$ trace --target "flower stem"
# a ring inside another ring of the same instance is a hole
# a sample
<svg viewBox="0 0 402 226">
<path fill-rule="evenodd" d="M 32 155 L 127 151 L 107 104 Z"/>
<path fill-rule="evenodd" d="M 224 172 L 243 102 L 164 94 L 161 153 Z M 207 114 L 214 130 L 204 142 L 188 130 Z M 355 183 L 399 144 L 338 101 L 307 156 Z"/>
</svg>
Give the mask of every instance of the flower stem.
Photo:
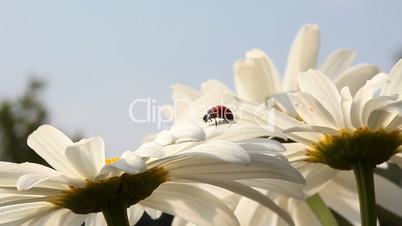
<svg viewBox="0 0 402 226">
<path fill-rule="evenodd" d="M 376 226 L 376 202 L 375 198 L 374 177 L 373 172 L 374 166 L 370 162 L 360 161 L 354 165 L 353 170 L 356 180 L 358 188 L 359 200 L 360 204 L 361 222 L 361 226 Z"/>
<path fill-rule="evenodd" d="M 113 203 L 110 203 L 102 208 L 102 212 L 104 216 L 108 226 L 129 226 L 129 222 L 127 212 L 127 207 L 126 209 L 122 203 L 122 202 L 117 201 Z"/>
<path fill-rule="evenodd" d="M 316 194 L 307 198 L 306 201 L 310 208 L 323 226 L 338 226 L 337 220 L 325 203 L 318 194 Z"/>
</svg>

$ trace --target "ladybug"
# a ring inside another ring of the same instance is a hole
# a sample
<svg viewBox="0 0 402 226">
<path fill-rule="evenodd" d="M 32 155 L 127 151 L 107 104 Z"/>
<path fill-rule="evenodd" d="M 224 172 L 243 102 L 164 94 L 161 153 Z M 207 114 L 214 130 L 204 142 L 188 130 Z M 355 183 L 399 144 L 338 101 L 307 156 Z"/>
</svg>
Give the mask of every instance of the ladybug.
<svg viewBox="0 0 402 226">
<path fill-rule="evenodd" d="M 207 111 L 203 117 L 203 121 L 205 122 L 212 121 L 213 118 L 215 121 L 215 126 L 217 126 L 217 118 L 222 119 L 226 122 L 232 121 L 234 120 L 234 116 L 231 110 L 225 106 L 221 105 L 217 105 L 213 107 L 212 107 Z"/>
</svg>

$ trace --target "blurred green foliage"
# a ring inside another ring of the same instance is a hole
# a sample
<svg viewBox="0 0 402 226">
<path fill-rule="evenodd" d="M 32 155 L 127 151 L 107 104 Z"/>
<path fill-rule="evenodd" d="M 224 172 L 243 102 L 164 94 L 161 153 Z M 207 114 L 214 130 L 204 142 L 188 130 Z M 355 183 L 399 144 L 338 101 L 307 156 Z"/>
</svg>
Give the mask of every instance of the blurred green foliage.
<svg viewBox="0 0 402 226">
<path fill-rule="evenodd" d="M 48 113 L 41 99 L 41 94 L 44 89 L 46 84 L 44 80 L 35 78 L 31 78 L 28 82 L 26 89 L 21 95 L 14 98 L 0 99 L 0 159 L 2 160 L 20 163 L 28 161 L 48 165 L 42 158 L 29 148 L 26 141 L 29 134 L 33 132 L 38 127 L 46 122 L 48 118 Z"/>
</svg>

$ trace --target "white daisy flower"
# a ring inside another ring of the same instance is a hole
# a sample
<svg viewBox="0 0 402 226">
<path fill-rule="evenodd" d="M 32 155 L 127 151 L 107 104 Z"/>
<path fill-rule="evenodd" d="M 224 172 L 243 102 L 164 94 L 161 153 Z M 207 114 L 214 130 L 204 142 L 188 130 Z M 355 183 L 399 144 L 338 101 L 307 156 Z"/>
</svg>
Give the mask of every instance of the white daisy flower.
<svg viewBox="0 0 402 226">
<path fill-rule="evenodd" d="M 302 176 L 285 161 L 265 154 L 250 155 L 242 146 L 231 142 L 217 141 L 187 149 L 178 154 L 160 158 L 166 153 L 159 153 L 160 147 L 156 146 L 143 147 L 134 152 L 125 152 L 121 158 L 105 159 L 103 140 L 97 136 L 74 143 L 60 131 L 49 125 L 43 125 L 28 137 L 28 144 L 55 169 L 32 163 L 24 163 L 20 164 L 0 162 L 0 225 L 42 225 L 61 225 L 78 226 L 85 222 L 88 226 L 111 225 L 127 225 L 136 223 L 145 210 L 152 216 L 157 217 L 162 211 L 182 218 L 199 225 L 226 225 L 230 226 L 239 224 L 231 209 L 214 195 L 194 184 L 201 183 L 212 184 L 251 198 L 276 211 L 291 225 L 291 220 L 285 212 L 274 205 L 272 201 L 249 187 L 236 181 L 254 178 L 274 178 L 302 182 Z M 193 138 L 198 136 L 193 134 Z"/>
<path fill-rule="evenodd" d="M 381 74 L 376 75 L 352 95 L 348 86 L 339 91 L 334 83 L 319 71 L 311 70 L 298 76 L 300 92 L 288 94 L 297 113 L 304 122 L 292 118 L 276 111 L 276 125 L 282 128 L 295 143 L 285 144 L 287 151 L 285 155 L 304 176 L 306 180 L 304 191 L 306 198 L 306 202 L 279 195 L 275 202 L 280 206 L 288 210 L 297 225 L 320 225 L 319 216 L 312 214 L 311 202 L 317 203 L 317 199 L 322 198 L 326 204 L 344 217 L 354 225 L 361 225 L 357 186 L 352 171 L 338 171 L 341 170 L 358 170 L 357 166 L 363 167 L 365 172 L 371 172 L 377 165 L 389 161 L 393 161 L 401 165 L 402 125 L 402 100 L 401 96 L 402 88 L 402 60 L 394 66 L 389 75 Z M 402 189 L 384 178 L 374 175 L 374 186 L 376 191 L 377 204 L 399 216 L 402 216 L 398 210 L 402 207 L 397 197 L 402 197 Z M 253 215 L 255 219 L 259 219 L 265 223 L 259 225 L 281 225 L 281 220 L 273 217 L 267 211 L 264 213 L 256 211 Z M 321 163 L 314 164 L 308 162 Z"/>
</svg>

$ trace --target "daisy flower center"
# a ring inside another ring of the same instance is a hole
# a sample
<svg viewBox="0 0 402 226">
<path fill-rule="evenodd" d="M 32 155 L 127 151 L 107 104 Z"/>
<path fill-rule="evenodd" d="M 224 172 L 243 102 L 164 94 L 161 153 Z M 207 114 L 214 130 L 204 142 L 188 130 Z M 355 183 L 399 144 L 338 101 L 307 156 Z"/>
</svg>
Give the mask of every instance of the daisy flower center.
<svg viewBox="0 0 402 226">
<path fill-rule="evenodd" d="M 98 181 L 87 181 L 86 187 L 72 187 L 68 190 L 63 191 L 63 193 L 50 201 L 58 208 L 67 208 L 78 214 L 85 214 L 101 212 L 106 208 L 114 203 L 121 203 L 125 209 L 150 196 L 155 189 L 161 184 L 167 181 L 168 174 L 167 171 L 162 168 L 153 168 L 141 173 L 133 175 L 124 173 L 121 176 L 111 177 L 107 179 Z"/>
<path fill-rule="evenodd" d="M 106 159 L 105 161 L 105 165 L 111 165 L 113 163 L 118 161 L 119 160 L 121 159 L 118 157 L 114 157 L 112 158 Z"/>
<path fill-rule="evenodd" d="M 361 128 L 350 133 L 342 129 L 338 135 L 325 135 L 323 139 L 319 142 L 315 143 L 311 149 L 307 150 L 308 162 L 317 162 L 326 164 L 333 168 L 341 170 L 351 170 L 356 163 L 357 162 L 365 162 L 373 167 L 389 160 L 393 155 L 397 153 L 397 149 L 402 143 L 402 134 L 400 130 L 397 130 L 389 132 L 382 129 L 374 131 L 367 128 Z"/>
</svg>

